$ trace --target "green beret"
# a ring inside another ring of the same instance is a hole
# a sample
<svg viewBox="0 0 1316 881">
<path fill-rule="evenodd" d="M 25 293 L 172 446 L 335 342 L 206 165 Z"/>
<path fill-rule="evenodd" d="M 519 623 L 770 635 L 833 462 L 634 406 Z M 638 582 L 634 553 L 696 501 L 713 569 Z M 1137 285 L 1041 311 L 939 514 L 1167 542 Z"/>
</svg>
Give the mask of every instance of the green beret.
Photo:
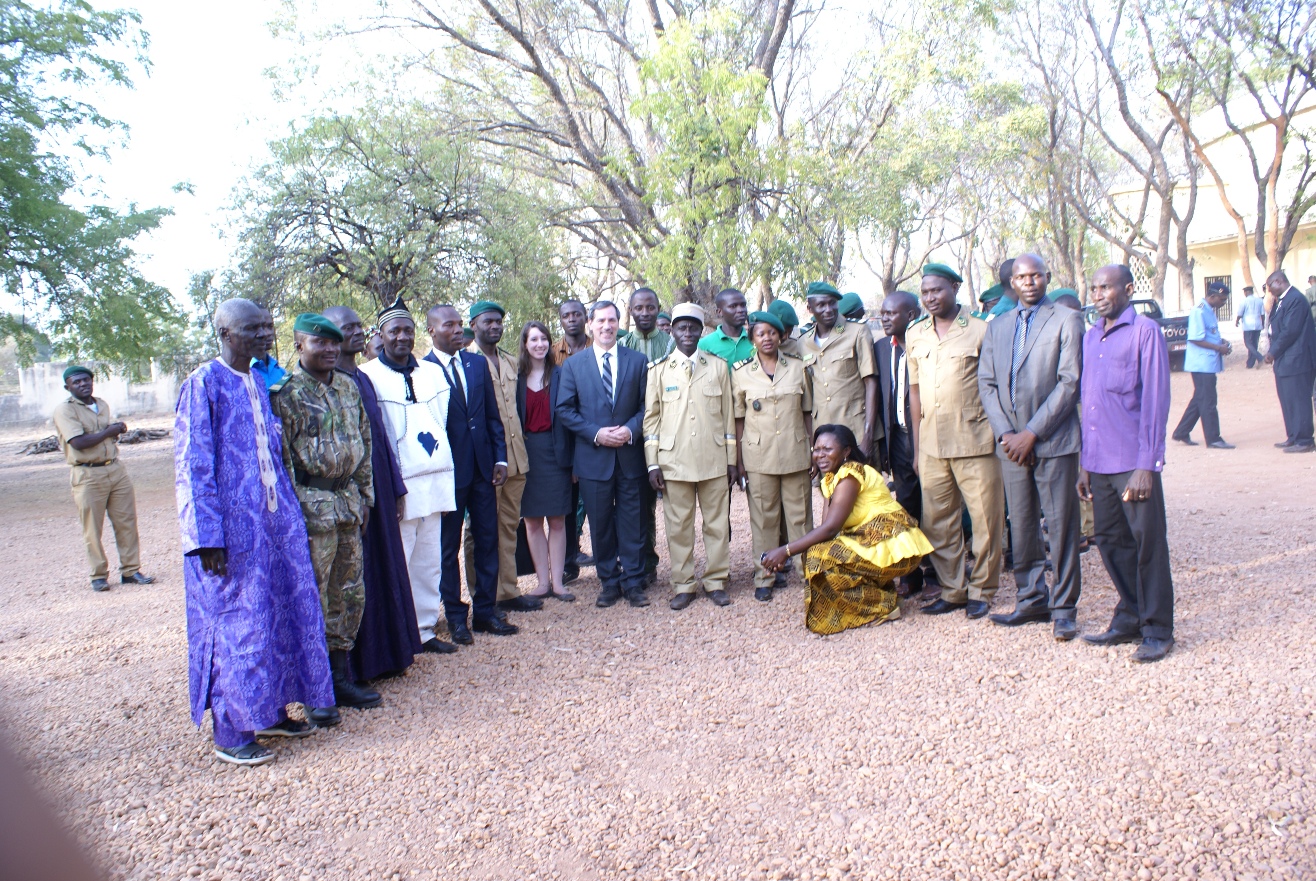
<svg viewBox="0 0 1316 881">
<path fill-rule="evenodd" d="M 1049 300 L 1054 301 L 1060 297 L 1065 295 L 1069 295 L 1078 298 L 1078 294 L 1076 290 L 1071 288 L 1060 288 L 1052 291 L 1047 294 Z"/>
<path fill-rule="evenodd" d="M 954 283 L 962 283 L 963 279 L 954 269 L 947 265 L 942 263 L 931 263 L 923 266 L 922 275 L 927 276 L 931 275 L 944 278 Z"/>
<path fill-rule="evenodd" d="M 1004 288 L 1000 283 L 985 290 L 979 297 L 981 303 L 986 304 L 1000 299 L 1004 294 Z"/>
<path fill-rule="evenodd" d="M 294 332 L 308 334 L 314 336 L 332 339 L 338 342 L 342 342 L 344 338 L 342 333 L 336 324 L 318 313 L 302 313 L 297 316 L 294 323 Z"/>
<path fill-rule="evenodd" d="M 838 305 L 838 312 L 843 316 L 848 316 L 855 311 L 864 309 L 864 305 L 859 295 L 853 292 L 848 292 L 840 298 Z"/>
<path fill-rule="evenodd" d="M 781 335 L 785 336 L 786 330 L 784 323 L 775 315 L 770 311 L 758 311 L 751 313 L 748 317 L 748 321 L 751 325 L 762 322 L 774 327 Z"/>
<path fill-rule="evenodd" d="M 836 287 L 829 283 L 824 281 L 817 281 L 809 284 L 806 291 L 806 297 L 825 296 L 831 297 L 839 301 L 842 295 Z"/>
<path fill-rule="evenodd" d="M 463 328 L 463 340 L 470 341 L 474 340 L 475 336 L 474 330 L 468 326 Z"/>
<path fill-rule="evenodd" d="M 659 311 L 657 318 L 660 319 L 667 319 L 670 323 L 671 319 L 671 316 L 668 312 L 664 311 Z"/>
<path fill-rule="evenodd" d="M 484 300 L 475 303 L 469 308 L 468 319 L 473 320 L 480 315 L 489 312 L 497 312 L 501 316 L 505 316 L 506 312 L 504 308 L 494 301 Z"/>
<path fill-rule="evenodd" d="M 92 370 L 82 365 L 69 365 L 63 372 L 62 376 L 65 383 L 72 377 L 82 374 L 93 376 Z"/>
<path fill-rule="evenodd" d="M 793 328 L 798 326 L 800 322 L 797 314 L 789 302 L 781 299 L 775 299 L 768 307 L 768 311 L 774 315 L 787 327 Z"/>
</svg>

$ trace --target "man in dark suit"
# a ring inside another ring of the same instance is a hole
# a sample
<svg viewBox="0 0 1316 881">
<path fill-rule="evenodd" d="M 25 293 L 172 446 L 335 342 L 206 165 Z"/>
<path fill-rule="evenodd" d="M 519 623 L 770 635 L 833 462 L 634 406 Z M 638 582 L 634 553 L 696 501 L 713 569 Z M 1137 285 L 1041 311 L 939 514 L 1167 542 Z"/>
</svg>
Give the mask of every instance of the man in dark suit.
<svg viewBox="0 0 1316 881">
<path fill-rule="evenodd" d="M 575 435 L 574 469 L 589 520 L 596 570 L 602 586 L 596 605 L 603 608 L 614 604 L 624 595 L 633 607 L 647 606 L 643 560 L 644 541 L 642 487 L 648 478 L 642 439 L 648 361 L 639 351 L 616 345 L 619 311 L 612 302 L 600 300 L 589 309 L 593 345 L 564 361 L 556 410 L 559 420 Z"/>
<path fill-rule="evenodd" d="M 1313 436 L 1313 377 L 1316 373 L 1316 330 L 1308 304 L 1301 291 L 1291 285 L 1284 272 L 1278 270 L 1267 278 L 1266 289 L 1278 299 L 1270 319 L 1270 347 L 1264 362 L 1273 364 L 1278 395 L 1284 419 L 1287 436 L 1283 442 L 1275 444 L 1287 453 L 1304 453 L 1316 450 L 1316 440 Z"/>
<path fill-rule="evenodd" d="M 1078 478 L 1081 431 L 1077 407 L 1082 366 L 1083 321 L 1078 312 L 1056 307 L 1045 296 L 1051 275 L 1042 257 L 1025 253 L 1014 260 L 1010 285 L 1018 298 L 1017 308 L 988 324 L 977 375 L 982 403 L 998 443 L 1009 513 L 1017 598 L 1014 612 L 989 616 L 996 625 L 1011 626 L 1051 620 L 1056 640 L 1069 641 L 1077 635 L 1076 609 L 1081 587 L 1079 544 L 1081 538 L 1079 500 L 1074 489 Z M 1056 574 L 1054 589 L 1048 589 L 1046 577 L 1047 555 L 1041 532 L 1041 516 L 1045 515 Z"/>
<path fill-rule="evenodd" d="M 471 629 L 496 635 L 511 635 L 519 632 L 495 606 L 499 570 L 497 502 L 496 488 L 506 481 L 507 469 L 503 429 L 486 358 L 466 351 L 461 314 L 451 305 L 439 305 L 427 312 L 427 329 L 435 347 L 425 358 L 441 367 L 450 389 L 446 430 L 454 461 L 456 510 L 442 514 L 442 565 L 441 592 L 447 624 L 454 642 L 465 645 L 473 644 Z M 461 546 L 463 519 L 469 513 L 475 550 L 474 584 L 469 585 L 473 608 L 468 629 L 466 604 L 462 602 L 458 559 Z"/>
<path fill-rule="evenodd" d="M 917 320 L 921 311 L 918 301 L 913 293 L 896 291 L 886 297 L 880 306 L 879 317 L 885 336 L 875 343 L 875 348 L 882 408 L 881 415 L 885 438 L 879 443 L 893 478 L 895 498 L 916 521 L 922 517 L 921 489 L 914 462 L 905 335 L 910 324 Z M 916 596 L 922 593 L 926 581 L 935 582 L 935 573 L 928 562 L 921 566 L 902 579 L 909 594 Z"/>
</svg>

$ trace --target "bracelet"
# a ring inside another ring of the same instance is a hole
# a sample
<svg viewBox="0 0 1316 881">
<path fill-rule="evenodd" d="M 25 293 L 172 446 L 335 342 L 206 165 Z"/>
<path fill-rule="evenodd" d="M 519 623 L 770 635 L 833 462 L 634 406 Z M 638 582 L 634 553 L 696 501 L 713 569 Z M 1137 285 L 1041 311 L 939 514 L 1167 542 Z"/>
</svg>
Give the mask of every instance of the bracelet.
<svg viewBox="0 0 1316 881">
<path fill-rule="evenodd" d="M 788 557 L 792 556 L 792 555 L 789 542 L 788 542 L 785 547 L 786 547 Z"/>
</svg>

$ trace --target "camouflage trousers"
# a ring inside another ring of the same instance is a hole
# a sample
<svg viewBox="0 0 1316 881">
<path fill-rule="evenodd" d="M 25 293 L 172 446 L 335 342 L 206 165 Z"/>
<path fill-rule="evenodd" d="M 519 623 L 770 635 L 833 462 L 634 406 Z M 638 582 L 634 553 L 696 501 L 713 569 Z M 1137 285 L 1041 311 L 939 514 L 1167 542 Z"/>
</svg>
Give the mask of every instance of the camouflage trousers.
<svg viewBox="0 0 1316 881">
<path fill-rule="evenodd" d="M 309 534 L 310 555 L 319 590 L 324 621 L 327 646 L 330 651 L 352 649 L 361 622 L 364 604 L 362 541 L 359 525 L 340 525 L 335 530 Z"/>
</svg>

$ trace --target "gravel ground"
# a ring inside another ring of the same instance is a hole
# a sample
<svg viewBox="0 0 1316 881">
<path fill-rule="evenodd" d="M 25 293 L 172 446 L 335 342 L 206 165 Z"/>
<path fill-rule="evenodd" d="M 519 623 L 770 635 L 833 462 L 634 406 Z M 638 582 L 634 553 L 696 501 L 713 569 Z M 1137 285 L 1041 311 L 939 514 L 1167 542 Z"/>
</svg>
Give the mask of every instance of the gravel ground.
<svg viewBox="0 0 1316 881">
<path fill-rule="evenodd" d="M 0 724 L 59 813 L 113 879 L 352 879 L 1293 878 L 1316 875 L 1313 614 L 1299 598 L 1312 587 L 1316 550 L 1311 533 L 1316 456 L 1286 456 L 1270 446 L 1283 435 L 1271 374 L 1244 370 L 1235 356 L 1221 384 L 1224 436 L 1240 448 L 1226 453 L 1171 445 L 1166 480 L 1178 601 L 1178 645 L 1166 662 L 1141 668 L 1128 662 L 1132 649 L 1054 643 L 1041 626 L 1008 630 L 958 617 L 918 617 L 820 639 L 804 630 L 798 585 L 765 606 L 752 600 L 745 497 L 735 494 L 732 606 L 720 610 L 706 600 L 673 614 L 661 579 L 648 609 L 594 609 L 592 577 L 574 586 L 583 601 L 516 617 L 517 638 L 484 637 L 455 656 L 423 656 L 405 677 L 380 683 L 386 704 L 375 711 L 344 711 L 344 724 L 297 743 L 274 743 L 280 760 L 259 770 L 220 766 L 188 717 L 184 616 L 169 441 L 123 450 L 137 486 L 145 570 L 161 578 L 157 585 L 90 592 L 64 464 L 55 457 L 14 457 L 0 447 L 0 493 L 15 513 L 0 529 L 0 562 L 8 581 L 0 622 Z M 1103 630 L 1116 599 L 1095 552 L 1084 557 L 1083 630 Z M 1174 375 L 1174 420 L 1191 394 L 1187 375 Z M 1010 608 L 1013 591 L 1007 575 L 995 608 Z"/>
</svg>

